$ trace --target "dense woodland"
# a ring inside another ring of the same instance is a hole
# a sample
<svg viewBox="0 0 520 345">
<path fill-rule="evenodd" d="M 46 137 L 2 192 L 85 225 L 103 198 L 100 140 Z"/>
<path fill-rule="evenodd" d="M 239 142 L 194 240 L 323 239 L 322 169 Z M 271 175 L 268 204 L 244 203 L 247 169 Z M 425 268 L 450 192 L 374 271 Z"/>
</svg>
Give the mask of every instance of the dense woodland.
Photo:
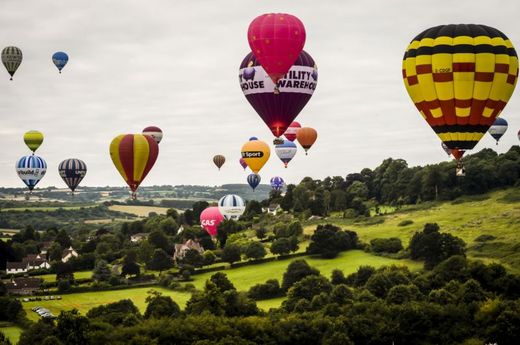
<svg viewBox="0 0 520 345">
<path fill-rule="evenodd" d="M 0 241 L 0 271 L 7 261 L 17 261 L 29 254 L 37 254 L 44 242 L 53 242 L 48 252 L 56 282 L 45 286 L 59 292 L 84 291 L 86 283 L 89 289 L 109 289 L 115 286 L 151 281 L 169 289 L 194 292 L 184 311 L 169 297 L 150 290 L 146 310 L 142 315 L 129 299 L 95 308 L 83 316 L 74 311 L 61 313 L 56 320 L 28 321 L 19 301 L 10 297 L 0 297 L 0 321 L 13 321 L 25 327 L 20 344 L 301 344 L 482 344 L 486 343 L 515 344 L 520 337 L 520 277 L 509 272 L 500 264 L 486 264 L 466 259 L 466 243 L 454 235 L 442 232 L 434 219 L 405 244 L 398 238 L 379 238 L 366 243 L 360 241 L 356 232 L 324 222 L 316 226 L 312 235 L 304 234 L 303 225 L 311 215 L 325 217 L 332 214 L 340 218 L 371 221 L 370 210 L 377 212 L 385 205 L 404 207 L 488 192 L 493 189 L 520 185 L 520 148 L 516 146 L 501 156 L 488 149 L 465 158 L 466 178 L 455 178 L 455 162 L 409 168 L 404 160 L 387 159 L 375 170 L 365 169 L 358 173 L 317 180 L 306 178 L 297 185 L 289 185 L 284 195 L 273 191 L 265 201 L 249 201 L 244 214 L 239 221 L 223 221 L 219 227 L 218 241 L 214 242 L 198 225 L 199 215 L 210 203 L 199 200 L 182 214 L 171 208 L 166 215 L 151 214 L 145 219 L 107 225 L 95 228 L 62 224 L 45 228 L 40 233 L 30 224 L 7 242 Z M 378 268 L 363 266 L 348 276 L 338 269 L 328 278 L 296 256 L 305 253 L 331 260 L 341 251 L 360 249 L 379 255 L 422 261 L 424 268 L 420 273 L 393 266 Z M 272 278 L 245 291 L 237 291 L 223 272 L 214 273 L 200 292 L 188 282 L 202 269 L 213 269 L 220 264 L 246 265 L 295 256 L 280 282 Z M 191 249 L 178 263 L 171 260 L 174 246 L 189 239 L 197 240 L 205 249 L 204 254 Z M 263 312 L 254 301 L 282 296 L 286 298 L 281 308 Z M 66 263 L 60 261 L 62 251 L 70 246 L 76 248 L 80 255 Z M 285 212 L 275 216 L 264 212 L 263 208 L 278 203 Z M 92 278 L 82 281 L 74 278 L 74 271 L 93 270 Z M 130 236 L 148 232 L 148 239 L 138 243 L 130 242 Z M 519 193 L 511 193 L 512 202 L 520 201 Z M 112 265 L 121 266 L 120 274 L 113 273 Z M 5 294 L 5 287 L 0 283 L 0 295 Z M 0 345 L 8 343 L 0 334 Z"/>
</svg>

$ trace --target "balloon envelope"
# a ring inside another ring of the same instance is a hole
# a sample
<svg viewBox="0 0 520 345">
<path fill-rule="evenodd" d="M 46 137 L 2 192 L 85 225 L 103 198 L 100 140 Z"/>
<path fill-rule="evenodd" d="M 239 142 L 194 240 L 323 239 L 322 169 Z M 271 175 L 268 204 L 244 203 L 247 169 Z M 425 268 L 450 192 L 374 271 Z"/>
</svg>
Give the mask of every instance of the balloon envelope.
<svg viewBox="0 0 520 345">
<path fill-rule="evenodd" d="M 32 130 L 25 133 L 23 138 L 25 143 L 29 148 L 30 150 L 34 152 L 39 148 L 42 143 L 44 139 L 44 137 L 42 133 L 38 131 L 34 130 Z"/>
<path fill-rule="evenodd" d="M 232 219 L 236 220 L 244 213 L 245 209 L 245 205 L 244 200 L 239 196 L 234 194 L 230 194 L 221 198 L 218 203 L 218 208 L 221 214 L 227 219 Z"/>
<path fill-rule="evenodd" d="M 218 167 L 219 171 L 220 169 L 223 165 L 225 162 L 225 157 L 222 155 L 215 155 L 213 158 L 213 160 L 214 164 Z"/>
<path fill-rule="evenodd" d="M 44 159 L 38 156 L 33 154 L 34 155 L 22 156 L 16 163 L 16 170 L 18 175 L 22 181 L 26 184 L 28 188 L 32 191 L 38 182 L 42 179 L 46 172 L 47 165 Z"/>
<path fill-rule="evenodd" d="M 313 59 L 307 52 L 302 51 L 286 76 L 278 82 L 279 94 L 274 93 L 275 85 L 267 76 L 266 72 L 252 53 L 248 54 L 241 63 L 239 71 L 239 80 L 243 93 L 248 101 L 272 132 L 274 136 L 278 137 L 284 134 L 289 126 L 302 110 L 310 99 L 317 85 L 318 75 L 317 68 Z"/>
<path fill-rule="evenodd" d="M 315 129 L 308 127 L 303 127 L 297 131 L 297 139 L 300 144 L 304 149 L 307 155 L 308 148 L 309 149 L 310 149 L 317 139 L 317 132 Z"/>
<path fill-rule="evenodd" d="M 518 78 L 518 60 L 516 52 L 511 42 L 502 32 L 489 26 L 469 24 L 435 26 L 424 31 L 414 38 L 408 47 L 403 58 L 402 71 L 405 87 L 418 110 L 442 141 L 451 149 L 470 150 L 476 145 L 505 107 L 513 92 Z"/>
<path fill-rule="evenodd" d="M 139 134 L 128 134 L 115 137 L 111 142 L 109 150 L 112 161 L 121 175 L 128 185 L 133 193 L 133 197 L 135 197 L 135 192 L 155 163 L 157 159 L 159 151 L 158 145 L 152 137 Z"/>
<path fill-rule="evenodd" d="M 254 173 L 258 173 L 268 160 L 270 156 L 270 149 L 268 145 L 264 142 L 259 140 L 247 141 L 242 147 L 241 152 L 242 157 L 248 166 Z"/>
<path fill-rule="evenodd" d="M 23 57 L 22 51 L 18 47 L 12 46 L 8 46 L 2 50 L 1 57 L 2 62 L 11 77 L 10 79 L 12 80 L 15 73 L 22 61 Z"/>
<path fill-rule="evenodd" d="M 251 173 L 253 174 L 248 175 L 247 180 L 248 184 L 250 185 L 253 190 L 255 190 L 258 185 L 260 184 L 261 180 L 261 176 L 255 173 Z"/>
<path fill-rule="evenodd" d="M 203 210 L 200 216 L 200 220 L 201 226 L 205 229 L 208 234 L 212 236 L 216 236 L 218 231 L 218 226 L 224 218 L 220 212 L 218 207 L 214 206 L 215 207 L 209 207 Z"/>
<path fill-rule="evenodd" d="M 278 191 L 282 190 L 284 185 L 284 181 L 283 178 L 276 176 L 272 178 L 271 178 L 270 182 L 272 189 Z"/>
<path fill-rule="evenodd" d="M 497 144 L 500 139 L 505 133 L 507 131 L 508 125 L 507 121 L 505 119 L 501 118 L 496 118 L 496 119 L 493 124 L 489 129 L 488 131 L 492 137 L 496 140 Z"/>
<path fill-rule="evenodd" d="M 306 38 L 305 28 L 302 22 L 296 17 L 292 15 L 283 13 L 267 13 L 259 16 L 252 21 L 249 26 L 247 35 L 250 48 L 267 72 L 269 76 L 275 83 L 285 75 L 294 63 L 304 46 Z"/>
<path fill-rule="evenodd" d="M 59 164 L 58 169 L 60 175 L 72 192 L 75 190 L 86 174 L 87 170 L 86 164 L 82 160 L 78 159 L 71 158 L 63 161 Z"/>
<path fill-rule="evenodd" d="M 293 121 L 289 126 L 285 132 L 284 135 L 286 138 L 288 140 L 292 142 L 296 139 L 296 132 L 301 128 L 301 124 L 299 122 Z"/>
<path fill-rule="evenodd" d="M 61 74 L 61 71 L 67 63 L 69 59 L 68 55 L 65 53 L 60 51 L 53 54 L 52 59 L 53 62 L 58 69 Z"/>
<path fill-rule="evenodd" d="M 142 132 L 143 135 L 148 135 L 152 137 L 157 143 L 158 144 L 160 143 L 163 137 L 163 133 L 161 129 L 158 127 L 154 126 L 151 126 L 144 128 Z"/>
<path fill-rule="evenodd" d="M 297 148 L 296 144 L 288 140 L 284 140 L 282 144 L 276 145 L 275 146 L 275 152 L 280 159 L 284 164 L 286 168 L 288 164 L 296 154 L 297 152 Z"/>
</svg>

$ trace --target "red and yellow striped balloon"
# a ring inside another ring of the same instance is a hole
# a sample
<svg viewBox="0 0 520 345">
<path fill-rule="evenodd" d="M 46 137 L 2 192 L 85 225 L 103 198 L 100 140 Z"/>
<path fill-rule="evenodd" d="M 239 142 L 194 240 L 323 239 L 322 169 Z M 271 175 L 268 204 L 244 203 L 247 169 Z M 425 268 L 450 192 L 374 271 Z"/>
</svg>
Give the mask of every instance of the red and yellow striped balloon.
<svg viewBox="0 0 520 345">
<path fill-rule="evenodd" d="M 128 134 L 115 137 L 112 141 L 109 149 L 111 158 L 117 169 L 132 191 L 134 197 L 137 189 L 153 166 L 158 156 L 159 148 L 157 143 L 151 136 L 138 134 Z"/>
</svg>

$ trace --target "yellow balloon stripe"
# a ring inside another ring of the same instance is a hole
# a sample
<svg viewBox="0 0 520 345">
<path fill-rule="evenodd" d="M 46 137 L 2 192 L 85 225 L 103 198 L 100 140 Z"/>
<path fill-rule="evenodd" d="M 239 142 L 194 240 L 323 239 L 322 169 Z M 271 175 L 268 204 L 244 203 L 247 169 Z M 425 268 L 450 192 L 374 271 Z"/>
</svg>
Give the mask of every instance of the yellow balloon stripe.
<svg viewBox="0 0 520 345">
<path fill-rule="evenodd" d="M 136 134 L 134 137 L 134 142 L 133 146 L 134 154 L 134 175 L 133 177 L 135 182 L 140 183 L 149 157 L 149 144 L 147 140 L 144 136 L 140 134 Z"/>
<path fill-rule="evenodd" d="M 119 153 L 119 146 L 122 139 L 125 135 L 119 135 L 113 139 L 110 145 L 109 152 L 112 160 L 117 169 L 125 181 L 129 180 L 128 179 L 121 163 Z"/>
</svg>

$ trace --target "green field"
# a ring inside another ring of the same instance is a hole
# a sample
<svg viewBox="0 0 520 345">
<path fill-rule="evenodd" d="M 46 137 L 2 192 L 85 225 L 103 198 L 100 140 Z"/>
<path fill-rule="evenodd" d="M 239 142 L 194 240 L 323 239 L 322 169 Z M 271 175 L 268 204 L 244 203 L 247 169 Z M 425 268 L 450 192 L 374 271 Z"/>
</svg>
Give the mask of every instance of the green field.
<svg viewBox="0 0 520 345">
<path fill-rule="evenodd" d="M 304 259 L 312 266 L 320 270 L 321 274 L 329 278 L 333 269 L 340 269 L 347 275 L 356 271 L 359 266 L 364 265 L 370 265 L 375 267 L 379 267 L 385 265 L 406 265 L 412 270 L 417 270 L 422 268 L 422 263 L 409 260 L 397 260 L 373 255 L 360 250 L 354 250 L 343 252 L 333 259 L 323 259 L 316 257 L 305 256 L 297 259 Z M 281 281 L 283 274 L 290 263 L 293 260 L 285 260 L 275 261 L 257 265 L 246 266 L 232 269 L 228 269 L 223 271 L 239 291 L 246 291 L 252 286 L 259 283 L 263 283 L 269 279 L 279 279 Z M 194 279 L 193 283 L 198 289 L 202 289 L 206 280 L 216 272 L 209 272 L 202 274 L 193 276 Z"/>
<path fill-rule="evenodd" d="M 74 278 L 77 279 L 91 278 L 92 274 L 92 271 L 77 271 L 79 272 L 74 272 Z M 56 281 L 56 274 L 45 274 L 47 275 L 36 276 L 40 278 L 41 278 L 46 282 L 52 282 Z"/>
<path fill-rule="evenodd" d="M 63 295 L 61 300 L 36 301 L 32 302 L 23 302 L 23 305 L 29 319 L 35 321 L 40 317 L 30 309 L 36 306 L 41 306 L 50 310 L 55 315 L 59 315 L 60 311 L 65 310 L 70 310 L 74 308 L 78 309 L 82 314 L 86 314 L 93 307 L 118 301 L 122 299 L 130 299 L 143 313 L 146 307 L 145 301 L 148 291 L 153 289 L 171 297 L 183 308 L 191 295 L 190 293 L 177 292 L 169 290 L 155 286 L 157 287 L 134 288 L 121 290 L 90 292 Z"/>
<path fill-rule="evenodd" d="M 425 209 L 409 210 L 398 211 L 389 215 L 373 217 L 368 220 L 373 221 L 379 219 L 384 222 L 377 224 L 356 223 L 351 220 L 331 217 L 320 223 L 331 223 L 357 232 L 361 240 L 368 243 L 371 239 L 397 237 L 401 239 L 405 248 L 415 232 L 421 231 L 425 223 L 438 223 L 442 232 L 448 232 L 463 239 L 467 244 L 469 257 L 477 257 L 485 261 L 499 261 L 515 272 L 519 272 L 520 254 L 515 245 L 520 244 L 520 203 L 515 201 L 520 191 L 516 189 L 510 189 L 503 191 L 497 191 L 484 196 L 464 197 L 453 202 L 439 203 Z M 473 240 L 482 234 L 493 235 L 496 239 L 482 246 Z M 311 234 L 317 225 L 307 225 L 304 233 Z M 400 221 L 412 220 L 413 224 L 405 226 L 399 226 Z"/>
<path fill-rule="evenodd" d="M 36 206 L 32 207 L 24 207 L 8 208 L 4 208 L 0 210 L 1 212 L 12 211 L 17 211 L 21 212 L 26 211 L 42 211 L 46 212 L 60 210 L 58 209 L 69 210 L 78 210 L 81 208 L 88 208 L 98 206 L 94 204 L 90 204 L 92 205 L 69 206 L 57 207 L 40 207 Z"/>
<path fill-rule="evenodd" d="M 136 216 L 141 217 L 147 217 L 150 212 L 154 212 L 158 214 L 162 215 L 166 214 L 168 208 L 164 207 L 148 206 L 143 206 L 123 205 L 113 205 L 108 207 L 110 210 L 115 211 L 138 215 Z"/>
<path fill-rule="evenodd" d="M 6 323 L 0 323 L 0 332 L 2 332 L 14 345 L 18 342 L 22 329 L 19 327 L 12 324 Z"/>
</svg>

